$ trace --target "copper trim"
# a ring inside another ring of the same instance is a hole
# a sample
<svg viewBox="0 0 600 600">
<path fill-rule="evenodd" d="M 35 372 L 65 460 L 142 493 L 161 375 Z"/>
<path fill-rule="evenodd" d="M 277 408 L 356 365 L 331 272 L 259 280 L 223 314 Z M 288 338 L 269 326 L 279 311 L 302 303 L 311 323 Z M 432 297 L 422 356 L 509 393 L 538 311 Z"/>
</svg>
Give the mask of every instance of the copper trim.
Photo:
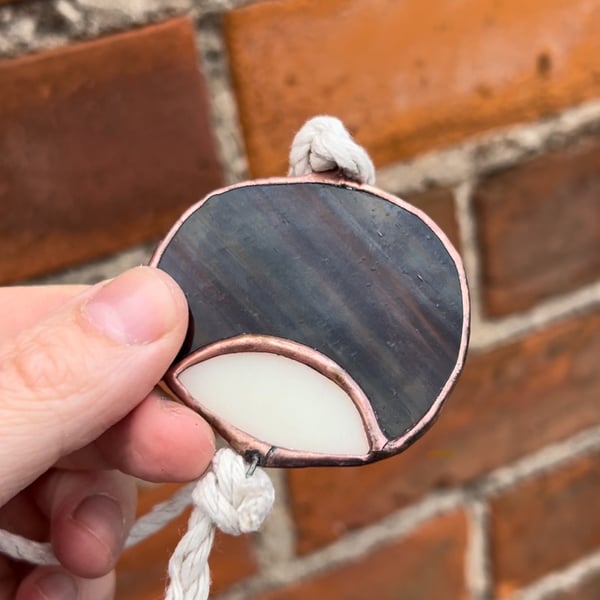
<svg viewBox="0 0 600 600">
<path fill-rule="evenodd" d="M 245 334 L 210 344 L 189 355 L 169 369 L 164 379 L 170 389 L 186 404 L 206 418 L 217 431 L 230 442 L 235 449 L 242 453 L 248 452 L 249 448 L 259 449 L 258 463 L 264 466 L 275 466 L 274 462 L 282 461 L 287 466 L 291 466 L 290 461 L 297 466 L 308 464 L 358 464 L 369 461 L 370 457 L 382 450 L 389 442 L 380 429 L 368 399 L 360 387 L 345 370 L 334 361 L 323 354 L 307 346 L 286 339 L 265 335 Z M 360 415 L 369 446 L 369 452 L 362 456 L 336 455 L 313 453 L 283 448 L 275 448 L 249 434 L 222 420 L 211 411 L 202 406 L 179 381 L 178 376 L 189 367 L 218 356 L 246 352 L 259 352 L 279 355 L 299 362 L 313 369 L 340 387 L 350 398 Z"/>
</svg>

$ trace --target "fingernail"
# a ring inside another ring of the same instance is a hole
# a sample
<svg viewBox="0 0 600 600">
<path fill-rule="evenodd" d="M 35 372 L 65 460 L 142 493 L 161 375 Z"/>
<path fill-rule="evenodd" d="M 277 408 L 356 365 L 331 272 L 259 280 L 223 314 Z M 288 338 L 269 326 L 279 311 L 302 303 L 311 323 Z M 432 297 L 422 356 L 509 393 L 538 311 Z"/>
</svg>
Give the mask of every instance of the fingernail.
<svg viewBox="0 0 600 600">
<path fill-rule="evenodd" d="M 78 595 L 77 587 L 75 582 L 72 578 L 65 574 L 60 572 L 53 572 L 37 579 L 36 586 L 46 600 L 76 600 Z"/>
<path fill-rule="evenodd" d="M 156 269 L 141 267 L 125 273 L 101 287 L 84 305 L 83 312 L 87 320 L 107 335 L 118 342 L 130 345 L 150 343 L 159 339 L 174 327 L 178 312 L 174 286 L 170 284 L 168 279 Z"/>
<path fill-rule="evenodd" d="M 124 534 L 124 517 L 120 506 L 113 498 L 100 494 L 85 498 L 73 513 L 72 518 L 89 531 L 99 540 L 105 544 L 109 549 L 113 558 L 117 556 L 121 550 Z"/>
</svg>

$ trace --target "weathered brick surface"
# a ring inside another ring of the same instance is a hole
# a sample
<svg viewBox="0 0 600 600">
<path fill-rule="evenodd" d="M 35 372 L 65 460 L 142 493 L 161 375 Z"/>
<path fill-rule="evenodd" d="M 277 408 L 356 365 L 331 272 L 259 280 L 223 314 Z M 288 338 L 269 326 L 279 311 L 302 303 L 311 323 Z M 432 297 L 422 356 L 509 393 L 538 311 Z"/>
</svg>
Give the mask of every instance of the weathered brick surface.
<svg viewBox="0 0 600 600">
<path fill-rule="evenodd" d="M 484 179 L 475 191 L 474 202 L 477 215 L 482 257 L 483 292 L 486 312 L 495 316 L 531 307 L 538 301 L 553 295 L 573 290 L 600 277 L 600 134 L 579 141 L 568 148 L 551 152 L 546 155 Z"/>
<path fill-rule="evenodd" d="M 466 543 L 466 525 L 464 517 L 460 512 L 435 519 L 422 526 L 406 538 L 375 550 L 358 561 L 354 561 L 305 581 L 264 594 L 256 600 L 303 600 L 307 598 L 325 600 L 364 600 L 368 599 L 387 600 L 459 600 L 467 598 L 463 567 Z"/>
<path fill-rule="evenodd" d="M 234 81 L 239 97 L 241 116 L 252 172 L 258 176 L 283 173 L 290 139 L 306 117 L 324 113 L 340 116 L 380 165 L 441 145 L 452 143 L 491 127 L 529 120 L 600 94 L 599 40 L 600 18 L 596 0 L 556 0 L 550 4 L 533 0 L 491 0 L 390 2 L 386 0 L 290 0 L 286 2 L 261 2 L 230 12 L 225 23 Z"/>
<path fill-rule="evenodd" d="M 438 421 L 426 435 L 403 454 L 380 463 L 358 468 L 307 469 L 291 471 L 288 477 L 292 510 L 298 529 L 298 547 L 300 552 L 306 552 L 333 540 L 349 529 L 357 528 L 412 502 L 430 490 L 462 483 L 508 463 L 553 441 L 559 440 L 600 422 L 600 371 L 597 366 L 600 353 L 600 311 L 564 321 L 489 353 L 469 356 L 465 370 Z"/>
<path fill-rule="evenodd" d="M 230 536 L 217 531 L 211 552 L 209 564 L 211 576 L 211 594 L 216 594 L 222 592 L 230 586 L 254 574 L 257 570 L 257 565 L 253 552 L 251 537 L 247 535 L 241 536 Z"/>
<path fill-rule="evenodd" d="M 590 457 L 582 458 L 558 470 L 550 472 L 528 481 L 492 500 L 490 506 L 490 523 L 493 567 L 500 597 L 508 596 L 512 591 L 537 579 L 550 571 L 563 567 L 589 553 L 600 548 L 600 520 L 597 509 L 600 492 L 600 454 Z"/>
<path fill-rule="evenodd" d="M 600 597 L 600 573 L 595 573 L 595 574 L 587 577 L 579 584 L 569 591 L 556 594 L 551 597 L 551 600 L 598 600 Z"/>
<path fill-rule="evenodd" d="M 192 23 L 185 18 L 35 55 L 0 62 L 0 203 L 4 211 L 0 226 L 0 283 L 37 275 L 109 253 L 124 247 L 162 235 L 186 207 L 221 182 L 209 125 L 205 87 L 198 68 Z"/>
<path fill-rule="evenodd" d="M 166 583 L 167 563 L 175 547 L 188 528 L 189 509 L 183 514 L 155 535 L 126 551 L 120 560 L 117 569 L 117 600 L 162 600 Z M 217 534 L 211 555 L 210 562 L 212 585 L 212 593 L 218 593 L 234 583 L 254 573 L 257 568 L 252 551 L 251 542 L 248 536 L 236 537 Z M 145 514 L 156 504 L 169 498 L 179 486 L 170 484 L 141 489 L 137 515 Z"/>
<path fill-rule="evenodd" d="M 455 211 L 454 196 L 452 190 L 445 188 L 431 188 L 422 192 L 406 196 L 405 200 L 422 210 L 432 218 L 448 237 L 455 247 L 460 250 L 460 238 L 457 219 Z"/>
</svg>

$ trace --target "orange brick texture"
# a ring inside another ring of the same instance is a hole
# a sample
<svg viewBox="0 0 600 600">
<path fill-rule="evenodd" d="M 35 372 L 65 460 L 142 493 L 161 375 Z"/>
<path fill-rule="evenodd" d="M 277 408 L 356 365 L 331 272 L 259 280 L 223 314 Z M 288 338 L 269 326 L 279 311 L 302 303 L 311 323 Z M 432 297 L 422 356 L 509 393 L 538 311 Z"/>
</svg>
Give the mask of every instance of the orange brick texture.
<svg viewBox="0 0 600 600">
<path fill-rule="evenodd" d="M 550 4 L 536 0 L 468 0 L 458 3 L 451 0 L 430 0 L 399 2 L 381 0 L 289 0 L 285 2 L 260 2 L 227 14 L 226 32 L 251 168 L 254 175 L 270 175 L 283 172 L 290 138 L 304 120 L 314 114 L 331 113 L 343 119 L 379 166 L 457 141 L 490 128 L 535 119 L 577 102 L 600 95 L 600 37 L 600 14 L 596 0 L 556 0 Z"/>
<path fill-rule="evenodd" d="M 600 520 L 589 517 L 597 504 L 600 479 L 600 453 L 575 462 L 554 472 L 546 473 L 525 483 L 495 498 L 491 504 L 491 536 L 493 547 L 493 558 L 499 596 L 504 597 L 544 574 L 577 559 L 583 551 L 591 552 L 600 548 Z"/>
<path fill-rule="evenodd" d="M 233 591 L 239 600 L 460 600 L 503 599 L 592 557 L 600 550 L 600 438 L 600 34 L 599 0 L 403 0 L 255 0 L 233 8 L 223 0 L 220 18 L 165 17 L 159 23 L 129 22 L 59 47 L 0 61 L 0 283 L 31 280 L 160 238 L 185 208 L 232 176 L 227 168 L 240 158 L 215 145 L 238 126 L 251 176 L 284 175 L 290 139 L 306 118 L 323 112 L 340 117 L 375 159 L 395 192 L 431 215 L 466 259 L 476 317 L 467 365 L 434 428 L 401 456 L 365 467 L 292 470 L 284 475 L 291 532 L 272 530 L 262 552 L 282 539 L 294 540 L 291 559 L 283 552 L 266 560 L 253 536 L 234 538 L 218 535 L 211 559 L 214 597 Z M 168 557 L 186 528 L 187 513 L 154 537 L 127 551 L 118 565 L 118 600 L 157 600 L 163 597 Z M 577 582 L 551 591 L 539 600 L 598 600 L 600 596 L 600 569 L 591 566 Z M 486 153 L 509 126 L 535 142 L 526 152 L 502 145 L 507 158 L 484 168 Z M 396 175 L 425 153 L 435 174 L 425 173 L 417 186 Z M 172 494 L 174 485 L 142 489 L 139 513 Z M 222 65 L 240 121 L 226 115 L 210 98 L 223 98 Z M 446 149 L 464 158 L 468 141 L 472 168 L 455 171 Z M 222 52 L 210 41 L 200 61 L 198 42 L 208 29 L 223 41 Z M 32 0 L 21 0 L 8 7 L 0 0 L 0 19 L 27 9 Z M 485 508 L 485 524 L 471 517 L 473 497 Z M 561 122 L 561 132 L 542 139 L 542 128 Z"/>
<path fill-rule="evenodd" d="M 451 514 L 431 521 L 416 530 L 401 541 L 379 547 L 359 561 L 350 561 L 342 566 L 284 589 L 274 590 L 261 596 L 256 600 L 303 600 L 307 598 L 326 598 L 332 600 L 364 600 L 371 597 L 380 600 L 419 600 L 423 599 L 434 600 L 464 600 L 468 598 L 461 558 L 466 548 L 466 522 L 463 514 Z"/>
<path fill-rule="evenodd" d="M 191 21 L 181 19 L 44 53 L 0 62 L 0 204 L 4 209 L 0 227 L 0 281 L 4 283 L 42 274 L 105 255 L 131 245 L 160 237 L 187 206 L 222 182 L 208 120 L 204 83 L 198 65 Z"/>
<path fill-rule="evenodd" d="M 475 191 L 474 200 L 478 218 L 482 252 L 482 272 L 487 313 L 496 316 L 532 307 L 538 302 L 559 293 L 572 291 L 582 285 L 592 283 L 600 277 L 600 134 L 584 138 L 570 147 L 552 152 L 515 168 L 497 173 L 482 181 Z"/>
<path fill-rule="evenodd" d="M 560 592 L 553 596 L 554 600 L 597 600 L 600 596 L 600 573 L 599 575 L 593 576 L 577 585 L 574 588 L 564 592 Z"/>
</svg>

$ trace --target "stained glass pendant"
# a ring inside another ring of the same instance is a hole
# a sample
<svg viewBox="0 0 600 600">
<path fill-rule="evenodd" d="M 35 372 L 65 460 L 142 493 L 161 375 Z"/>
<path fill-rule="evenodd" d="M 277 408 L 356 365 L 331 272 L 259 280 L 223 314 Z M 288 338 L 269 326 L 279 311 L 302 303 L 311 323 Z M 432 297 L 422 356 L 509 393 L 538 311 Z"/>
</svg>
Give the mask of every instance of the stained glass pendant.
<svg viewBox="0 0 600 600">
<path fill-rule="evenodd" d="M 374 187 L 316 176 L 264 180 L 236 185 L 210 194 L 183 215 L 154 253 L 151 264 L 168 272 L 181 285 L 189 304 L 190 322 L 187 340 L 164 380 L 174 394 L 205 417 L 245 459 L 263 466 L 355 465 L 372 462 L 402 451 L 431 426 L 464 364 L 469 332 L 469 298 L 464 271 L 458 253 L 431 219 L 409 204 Z"/>
</svg>

